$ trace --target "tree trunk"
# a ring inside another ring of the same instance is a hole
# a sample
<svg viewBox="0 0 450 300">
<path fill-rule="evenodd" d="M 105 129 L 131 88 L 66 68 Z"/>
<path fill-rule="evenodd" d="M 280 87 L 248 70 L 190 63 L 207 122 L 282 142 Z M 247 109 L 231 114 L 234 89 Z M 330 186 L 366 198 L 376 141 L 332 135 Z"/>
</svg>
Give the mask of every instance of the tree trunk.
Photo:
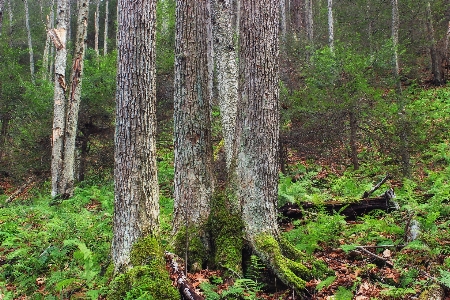
<svg viewBox="0 0 450 300">
<path fill-rule="evenodd" d="M 357 135 L 358 121 L 356 116 L 355 107 L 353 104 L 350 108 L 349 112 L 350 132 L 350 141 L 351 155 L 351 159 L 353 166 L 354 171 L 359 169 L 358 153 L 357 148 Z"/>
<path fill-rule="evenodd" d="M 286 0 L 280 0 L 280 33 L 282 44 L 283 45 L 284 45 L 286 38 L 287 19 L 286 16 Z"/>
<path fill-rule="evenodd" d="M 64 142 L 65 120 L 65 108 L 66 104 L 65 93 L 67 88 L 65 76 L 67 56 L 66 41 L 66 37 L 68 22 L 67 8 L 68 4 L 68 0 L 57 0 L 57 28 L 53 29 L 48 32 L 51 37 L 56 49 L 55 64 L 54 97 L 54 111 L 52 131 L 52 160 L 51 164 L 52 180 L 52 188 L 51 195 L 54 198 L 62 193 L 61 186 L 63 175 L 63 160 Z"/>
<path fill-rule="evenodd" d="M 231 161 L 234 156 L 235 146 L 236 120 L 238 91 L 237 64 L 237 54 L 234 39 L 235 29 L 232 25 L 232 9 L 230 0 L 221 1 L 213 0 L 213 24 L 214 46 L 216 68 L 218 97 L 221 115 L 222 125 L 222 130 L 223 134 L 227 168 L 230 167 Z"/>
<path fill-rule="evenodd" d="M 105 3 L 105 20 L 104 37 L 104 42 L 103 51 L 103 55 L 106 56 L 107 52 L 107 48 L 108 30 L 109 12 L 109 0 L 106 0 Z"/>
<path fill-rule="evenodd" d="M 9 126 L 11 118 L 12 118 L 10 112 L 6 112 L 1 115 L 1 125 L 2 123 L 0 134 L 0 162 L 3 160 L 6 155 L 6 143 L 7 137 L 9 130 Z M 0 89 L 2 84 L 3 83 L 0 83 Z"/>
<path fill-rule="evenodd" d="M 174 159 L 175 163 L 174 194 L 175 198 L 174 209 L 173 230 L 175 234 L 186 232 L 186 244 L 182 246 L 189 250 L 189 240 L 195 237 L 187 237 L 192 228 L 200 228 L 195 234 L 201 238 L 205 249 L 209 248 L 208 242 L 202 229 L 207 221 L 210 211 L 210 202 L 213 190 L 212 161 L 210 99 L 208 60 L 208 37 L 210 30 L 207 26 L 211 26 L 209 1 L 185 0 L 178 0 L 176 7 L 176 31 L 175 64 L 174 122 Z M 200 263 L 194 259 L 196 263 Z"/>
<path fill-rule="evenodd" d="M 51 41 L 50 36 L 48 33 L 47 36 L 43 55 L 42 70 L 42 78 L 45 80 L 50 79 L 51 69 L 49 69 L 49 58 L 51 46 Z M 50 15 L 47 15 L 47 21 L 46 28 L 47 32 L 53 28 L 54 24 L 54 0 L 52 0 L 51 5 L 50 11 Z"/>
<path fill-rule="evenodd" d="M 70 86 L 66 115 L 66 122 L 64 136 L 63 173 L 62 194 L 64 199 L 73 196 L 75 169 L 75 154 L 77 130 L 79 109 L 81 98 L 81 92 L 83 72 L 85 48 L 85 42 L 87 34 L 87 23 L 89 11 L 89 0 L 78 0 L 78 13 L 77 30 L 75 42 L 75 48 L 71 78 L 71 88 Z"/>
<path fill-rule="evenodd" d="M 313 13 L 313 0 L 305 0 L 305 16 L 306 14 L 305 20 L 306 34 L 308 42 L 308 43 L 311 48 L 306 50 L 306 56 L 308 62 L 310 58 L 313 55 L 314 51 L 314 34 Z"/>
<path fill-rule="evenodd" d="M 426 21 L 428 35 L 430 46 L 431 61 L 432 71 L 434 78 L 433 83 L 438 86 L 445 84 L 444 79 L 441 63 L 441 57 L 437 49 L 436 42 L 434 35 L 434 30 L 432 20 L 431 4 L 428 0 L 427 5 L 427 23 Z"/>
<path fill-rule="evenodd" d="M 333 8 L 333 0 L 328 0 L 328 23 L 329 39 L 328 37 L 329 42 L 329 46 L 331 50 L 331 52 L 334 52 L 334 27 Z"/>
<path fill-rule="evenodd" d="M 94 50 L 98 57 L 99 53 L 99 14 L 100 0 L 97 0 L 96 7 L 96 9 L 94 19 L 94 27 L 95 32 L 94 43 Z"/>
<path fill-rule="evenodd" d="M 0 37 L 2 34 L 2 30 L 3 20 L 4 4 L 4 0 L 0 0 Z"/>
<path fill-rule="evenodd" d="M 402 164 L 402 172 L 405 177 L 410 177 L 410 157 L 408 149 L 408 123 L 406 117 L 405 105 L 402 93 L 402 89 L 400 77 L 400 73 L 398 51 L 398 39 L 399 23 L 398 0 L 391 0 L 392 8 L 392 34 L 393 52 L 394 60 L 393 58 L 394 68 L 394 76 L 396 84 L 396 91 L 399 115 L 399 126 L 398 126 L 400 142 L 400 153 Z"/>
<path fill-rule="evenodd" d="M 34 84 L 35 80 L 35 76 L 34 61 L 34 56 L 32 44 L 31 31 L 29 23 L 29 15 L 28 4 L 28 0 L 24 0 L 25 14 L 25 20 L 27 32 L 28 42 L 28 46 L 29 54 L 30 66 L 31 80 Z"/>
<path fill-rule="evenodd" d="M 118 0 L 118 57 L 116 109 L 115 162 L 115 202 L 112 250 L 112 256 L 116 272 L 127 269 L 130 265 L 130 253 L 132 246 L 139 238 L 149 235 L 157 236 L 159 232 L 159 192 L 157 176 L 156 155 L 156 130 L 155 47 L 156 15 L 156 0 L 142 0 L 138 1 Z"/>
</svg>

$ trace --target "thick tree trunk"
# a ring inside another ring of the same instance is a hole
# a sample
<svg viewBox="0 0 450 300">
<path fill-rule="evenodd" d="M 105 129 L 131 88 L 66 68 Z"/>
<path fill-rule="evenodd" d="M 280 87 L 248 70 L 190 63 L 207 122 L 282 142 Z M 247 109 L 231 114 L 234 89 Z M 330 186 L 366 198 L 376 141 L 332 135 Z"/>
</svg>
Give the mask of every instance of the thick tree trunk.
<svg viewBox="0 0 450 300">
<path fill-rule="evenodd" d="M 142 0 L 138 1 L 118 0 L 118 59 L 116 109 L 115 162 L 115 202 L 112 251 L 112 256 L 116 272 L 130 267 L 130 253 L 132 246 L 140 237 L 159 234 L 159 192 L 157 176 L 156 155 L 156 117 L 155 60 L 156 0 Z"/>
<path fill-rule="evenodd" d="M 441 63 L 441 56 L 437 50 L 436 41 L 434 37 L 434 30 L 432 20 L 431 4 L 428 0 L 427 5 L 427 23 L 426 21 L 428 35 L 430 46 L 431 63 L 434 80 L 433 81 L 435 85 L 439 86 L 445 84 Z"/>
<path fill-rule="evenodd" d="M 280 0 L 280 38 L 282 42 L 283 45 L 286 39 L 287 22 L 286 13 L 286 0 Z"/>
<path fill-rule="evenodd" d="M 48 31 L 48 33 L 51 37 L 56 49 L 55 64 L 54 97 L 54 111 L 52 133 L 52 160 L 51 164 L 52 178 L 52 187 L 51 194 L 53 198 L 61 194 L 61 185 L 63 177 L 63 160 L 64 142 L 65 120 L 65 110 L 66 104 L 65 93 L 67 88 L 65 76 L 67 56 L 66 42 L 66 38 L 68 19 L 67 12 L 68 0 L 57 0 L 57 28 Z"/>
<path fill-rule="evenodd" d="M 81 92 L 83 72 L 85 48 L 85 42 L 87 34 L 87 23 L 89 11 L 89 0 L 78 0 L 78 13 L 77 30 L 75 42 L 75 50 L 72 69 L 71 80 L 71 86 L 69 92 L 66 115 L 66 121 L 64 137 L 63 172 L 62 194 L 65 199 L 73 195 L 75 170 L 75 154 L 77 130 L 79 109 L 81 98 Z"/>
<path fill-rule="evenodd" d="M 30 65 L 31 80 L 34 84 L 35 78 L 34 57 L 34 56 L 32 44 L 31 29 L 30 30 L 29 19 L 28 0 L 24 0 L 25 14 L 25 20 L 27 32 L 28 42 L 28 46 Z"/>
<path fill-rule="evenodd" d="M 396 84 L 396 92 L 398 104 L 399 118 L 399 126 L 398 126 L 400 142 L 400 153 L 402 164 L 402 172 L 405 177 L 410 177 L 410 157 L 408 147 L 408 125 L 406 117 L 405 105 L 402 93 L 402 89 L 400 77 L 400 73 L 398 51 L 399 18 L 398 5 L 398 0 L 391 0 L 392 8 L 392 36 L 393 50 L 394 76 Z"/>
<path fill-rule="evenodd" d="M 176 10 L 176 38 L 175 61 L 174 133 L 175 168 L 174 191 L 175 198 L 174 209 L 174 233 L 178 233 L 185 227 L 202 227 L 207 220 L 210 212 L 210 204 L 213 188 L 212 165 L 211 128 L 210 106 L 208 61 L 207 57 L 210 20 L 210 12 L 209 1 L 185 0 L 178 0 Z M 205 247 L 209 247 L 205 241 Z"/>
<path fill-rule="evenodd" d="M 232 9 L 230 0 L 221 1 L 213 0 L 213 24 L 214 46 L 216 68 L 218 97 L 221 115 L 223 133 L 227 167 L 229 168 L 233 157 L 234 157 L 235 145 L 236 124 L 237 102 L 238 94 L 237 53 L 234 39 L 235 29 L 232 25 Z"/>
<path fill-rule="evenodd" d="M 253 244 L 256 236 L 263 233 L 267 233 L 274 236 L 278 236 L 278 228 L 276 218 L 276 212 L 278 173 L 279 114 L 278 102 L 279 98 L 279 77 L 278 58 L 279 54 L 278 41 L 278 30 L 279 2 L 275 0 L 263 0 L 256 2 L 248 0 L 243 0 L 241 6 L 240 43 L 239 102 L 237 136 L 237 169 L 238 195 L 242 208 L 242 214 L 247 239 Z"/>
<path fill-rule="evenodd" d="M 104 37 L 103 54 L 105 57 L 107 53 L 107 49 L 108 31 L 109 11 L 109 0 L 106 0 L 105 3 L 105 20 Z"/>
</svg>

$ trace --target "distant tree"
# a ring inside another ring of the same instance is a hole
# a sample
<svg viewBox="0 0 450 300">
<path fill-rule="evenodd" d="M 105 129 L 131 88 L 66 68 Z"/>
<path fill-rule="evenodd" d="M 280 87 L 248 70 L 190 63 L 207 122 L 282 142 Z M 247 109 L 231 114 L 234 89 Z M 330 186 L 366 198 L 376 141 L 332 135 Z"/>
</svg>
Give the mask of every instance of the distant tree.
<svg viewBox="0 0 450 300">
<path fill-rule="evenodd" d="M 209 248 L 208 238 L 206 238 L 205 226 L 210 212 L 210 202 L 213 190 L 211 129 L 210 94 L 209 82 L 210 76 L 208 65 L 208 43 L 211 28 L 209 1 L 187 0 L 178 0 L 176 4 L 176 30 L 175 63 L 174 121 L 174 165 L 175 169 L 174 188 L 174 207 L 173 230 L 176 235 L 184 241 L 179 240 L 178 246 L 184 248 L 184 254 L 188 253 L 190 242 L 200 239 L 205 249 Z M 203 263 L 193 256 L 188 258 L 188 264 Z"/>
<path fill-rule="evenodd" d="M 28 46 L 30 65 L 31 80 L 34 84 L 35 76 L 34 57 L 32 42 L 31 30 L 30 28 L 29 21 L 29 17 L 28 0 L 24 0 L 25 14 L 25 21 L 27 32 L 28 42 Z"/>
<path fill-rule="evenodd" d="M 103 55 L 105 56 L 107 53 L 107 49 L 108 31 L 109 11 L 109 0 L 106 0 L 105 3 L 105 23 L 104 34 L 104 38 Z"/>
<path fill-rule="evenodd" d="M 2 34 L 2 30 L 3 20 L 4 4 L 4 0 L 0 0 L 0 37 Z"/>
<path fill-rule="evenodd" d="M 115 167 L 114 175 L 115 181 L 115 203 L 112 250 L 112 257 L 116 271 L 127 269 L 130 265 L 130 252 L 134 243 L 140 238 L 149 235 L 157 236 L 159 232 L 159 192 L 157 176 L 156 155 L 156 105 L 155 82 L 155 46 L 156 0 L 141 0 L 137 1 L 119 0 L 118 5 L 118 59 L 116 105 Z"/>
<path fill-rule="evenodd" d="M 442 67 L 442 58 L 437 48 L 437 44 L 435 38 L 435 31 L 433 25 L 431 6 L 430 1 L 428 1 L 426 9 L 427 15 L 427 19 L 426 23 L 429 42 L 429 46 L 431 59 L 431 68 L 433 76 L 433 80 L 435 85 L 442 85 L 445 83 L 444 74 Z"/>
</svg>

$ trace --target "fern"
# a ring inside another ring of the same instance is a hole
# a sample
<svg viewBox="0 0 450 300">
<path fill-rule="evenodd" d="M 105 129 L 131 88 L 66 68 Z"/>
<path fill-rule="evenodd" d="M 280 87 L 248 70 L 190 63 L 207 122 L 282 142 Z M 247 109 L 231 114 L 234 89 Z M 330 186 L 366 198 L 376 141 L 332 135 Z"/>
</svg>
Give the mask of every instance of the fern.
<svg viewBox="0 0 450 300">
<path fill-rule="evenodd" d="M 440 277 L 438 279 L 439 282 L 448 288 L 450 288 L 450 271 L 440 270 Z"/>
</svg>

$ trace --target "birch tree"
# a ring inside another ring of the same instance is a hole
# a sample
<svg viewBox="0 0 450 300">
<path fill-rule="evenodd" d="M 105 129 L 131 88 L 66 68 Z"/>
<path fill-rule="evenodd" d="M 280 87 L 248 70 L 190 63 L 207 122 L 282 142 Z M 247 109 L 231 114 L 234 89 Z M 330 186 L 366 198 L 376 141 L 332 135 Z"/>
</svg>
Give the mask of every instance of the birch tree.
<svg viewBox="0 0 450 300">
<path fill-rule="evenodd" d="M 130 267 L 130 252 L 134 243 L 140 238 L 149 235 L 159 235 L 159 192 L 157 176 L 156 155 L 156 125 L 155 50 L 156 0 L 142 0 L 136 1 L 118 0 L 118 59 L 116 105 L 115 165 L 114 169 L 115 187 L 115 206 L 113 231 L 112 256 L 116 272 Z"/>
<path fill-rule="evenodd" d="M 71 84 L 69 92 L 67 109 L 65 119 L 66 123 L 64 137 L 63 180 L 61 194 L 66 197 L 70 197 L 73 195 L 75 171 L 75 145 L 77 133 L 78 118 L 81 95 L 83 72 L 84 65 L 85 43 L 87 35 L 87 25 L 89 10 L 89 0 L 78 0 L 78 13 L 77 30 L 75 42 L 75 49 L 71 74 Z"/>
<path fill-rule="evenodd" d="M 184 255 L 188 256 L 191 241 L 200 239 L 204 248 L 208 249 L 209 245 L 204 228 L 210 214 L 210 202 L 213 190 L 212 161 L 211 130 L 209 74 L 208 63 L 208 39 L 210 27 L 210 10 L 209 1 L 185 0 L 178 0 L 176 6 L 175 76 L 174 109 L 174 159 L 175 163 L 174 194 L 175 198 L 174 207 L 173 230 L 178 239 L 178 248 L 184 248 Z M 188 265 L 203 263 L 196 258 L 186 257 Z"/>
<path fill-rule="evenodd" d="M 23 0 L 24 4 L 25 12 L 25 21 L 27 33 L 28 42 L 28 46 L 30 65 L 31 80 L 34 84 L 35 77 L 34 58 L 33 48 L 32 43 L 31 31 L 29 23 L 29 17 L 28 0 Z"/>
<path fill-rule="evenodd" d="M 333 8 L 333 0 L 328 0 L 328 24 L 328 29 L 329 37 L 328 35 L 329 46 L 332 53 L 334 50 L 334 27 Z"/>
<path fill-rule="evenodd" d="M 64 142 L 65 120 L 66 103 L 65 94 L 67 87 L 65 74 L 66 70 L 67 54 L 66 43 L 68 20 L 67 10 L 68 4 L 68 0 L 57 0 L 57 11 L 56 28 L 48 31 L 48 33 L 51 37 L 56 49 L 55 62 L 54 97 L 54 110 L 52 132 L 52 159 L 51 163 L 52 183 L 51 194 L 53 198 L 61 194 L 61 186 L 63 175 L 63 160 Z"/>
<path fill-rule="evenodd" d="M 97 0 L 96 7 L 96 9 L 94 17 L 94 30 L 95 34 L 94 39 L 94 50 L 98 57 L 99 53 L 99 13 L 100 2 L 101 1 Z"/>
<path fill-rule="evenodd" d="M 103 55 L 106 56 L 107 52 L 107 48 L 108 30 L 109 12 L 109 0 L 106 0 L 105 3 L 105 15 L 104 32 L 104 40 L 103 51 Z"/>
</svg>

